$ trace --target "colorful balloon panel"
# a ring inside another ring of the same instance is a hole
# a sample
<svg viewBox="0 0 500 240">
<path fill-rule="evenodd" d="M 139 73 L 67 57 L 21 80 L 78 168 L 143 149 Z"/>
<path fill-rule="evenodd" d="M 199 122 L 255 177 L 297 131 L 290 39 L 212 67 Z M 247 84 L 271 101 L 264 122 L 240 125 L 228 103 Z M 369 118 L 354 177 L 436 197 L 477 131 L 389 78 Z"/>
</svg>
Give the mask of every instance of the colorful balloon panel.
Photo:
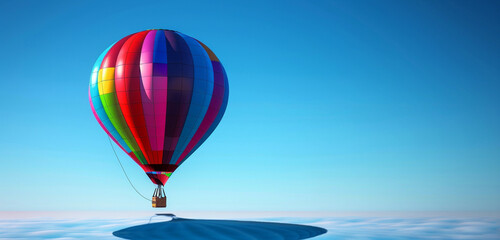
<svg viewBox="0 0 500 240">
<path fill-rule="evenodd" d="M 189 157 L 210 135 L 218 125 L 226 109 L 228 97 L 228 85 L 226 73 L 220 61 L 208 47 L 195 39 L 176 31 L 155 29 L 139 32 L 128 36 L 115 43 L 103 52 L 96 61 L 92 70 L 89 92 L 90 104 L 97 121 L 114 142 L 136 162 L 140 165 L 154 183 L 164 185 L 173 171 Z"/>
</svg>

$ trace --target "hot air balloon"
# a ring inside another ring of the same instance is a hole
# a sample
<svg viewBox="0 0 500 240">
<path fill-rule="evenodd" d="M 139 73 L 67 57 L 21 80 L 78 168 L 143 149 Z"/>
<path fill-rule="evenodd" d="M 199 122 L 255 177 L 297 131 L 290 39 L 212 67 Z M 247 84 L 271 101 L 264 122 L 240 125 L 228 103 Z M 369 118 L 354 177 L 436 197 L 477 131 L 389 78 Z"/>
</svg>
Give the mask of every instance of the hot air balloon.
<svg viewBox="0 0 500 240">
<path fill-rule="evenodd" d="M 151 29 L 132 34 L 114 43 L 99 56 L 92 69 L 89 91 L 90 104 L 96 120 L 111 139 L 138 164 L 157 187 L 153 195 L 153 207 L 166 207 L 166 199 L 163 187 L 173 173 L 193 152 L 197 150 L 216 128 L 224 114 L 228 100 L 228 80 L 224 69 L 216 55 L 200 41 L 176 31 L 160 29 Z"/>
</svg>

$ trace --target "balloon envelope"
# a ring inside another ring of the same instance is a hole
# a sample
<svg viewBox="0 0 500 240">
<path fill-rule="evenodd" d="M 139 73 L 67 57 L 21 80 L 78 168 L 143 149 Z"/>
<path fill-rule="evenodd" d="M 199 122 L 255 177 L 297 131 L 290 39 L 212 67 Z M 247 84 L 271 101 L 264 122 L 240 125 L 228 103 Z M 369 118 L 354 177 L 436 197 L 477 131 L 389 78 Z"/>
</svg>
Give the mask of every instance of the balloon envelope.
<svg viewBox="0 0 500 240">
<path fill-rule="evenodd" d="M 89 91 L 90 104 L 95 117 L 108 136 L 139 165 L 140 165 L 154 183 L 164 185 L 172 173 L 207 139 L 217 126 L 225 112 L 228 99 L 228 85 L 226 73 L 218 58 L 207 46 L 193 38 L 176 31 L 155 29 L 132 34 L 113 44 L 101 54 L 95 63 L 92 72 Z"/>
</svg>

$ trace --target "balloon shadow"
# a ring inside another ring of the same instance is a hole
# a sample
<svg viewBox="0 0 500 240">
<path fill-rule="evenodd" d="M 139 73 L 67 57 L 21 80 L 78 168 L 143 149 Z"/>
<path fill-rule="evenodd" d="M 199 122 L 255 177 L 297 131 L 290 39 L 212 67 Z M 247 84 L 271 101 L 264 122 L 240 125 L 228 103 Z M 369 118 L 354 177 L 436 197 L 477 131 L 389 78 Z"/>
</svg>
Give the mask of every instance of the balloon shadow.
<svg viewBox="0 0 500 240">
<path fill-rule="evenodd" d="M 326 233 L 327 229 L 312 226 L 283 223 L 247 221 L 227 220 L 207 220 L 195 219 L 175 218 L 170 221 L 140 225 L 127 228 L 113 232 L 113 235 L 125 239 L 130 239 L 134 240 L 145 239 L 192 240 L 204 239 L 225 240 L 254 240 L 258 239 L 275 240 L 295 240 L 311 238 Z"/>
</svg>

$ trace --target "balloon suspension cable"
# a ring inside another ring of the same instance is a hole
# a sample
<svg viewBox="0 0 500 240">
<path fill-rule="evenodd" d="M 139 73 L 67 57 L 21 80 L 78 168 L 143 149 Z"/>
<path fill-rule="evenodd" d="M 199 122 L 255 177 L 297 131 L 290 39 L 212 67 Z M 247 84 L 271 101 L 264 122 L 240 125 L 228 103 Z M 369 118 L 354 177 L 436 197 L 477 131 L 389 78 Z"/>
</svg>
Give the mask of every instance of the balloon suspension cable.
<svg viewBox="0 0 500 240">
<path fill-rule="evenodd" d="M 128 181 L 134 190 L 143 198 L 149 201 L 150 202 L 152 202 L 152 199 L 150 199 L 141 194 L 135 187 L 132 183 L 127 174 L 117 154 L 115 150 L 112 142 L 110 137 L 108 135 L 108 139 L 115 156 L 116 156 L 117 161 L 118 161 L 121 168 Z"/>
</svg>

